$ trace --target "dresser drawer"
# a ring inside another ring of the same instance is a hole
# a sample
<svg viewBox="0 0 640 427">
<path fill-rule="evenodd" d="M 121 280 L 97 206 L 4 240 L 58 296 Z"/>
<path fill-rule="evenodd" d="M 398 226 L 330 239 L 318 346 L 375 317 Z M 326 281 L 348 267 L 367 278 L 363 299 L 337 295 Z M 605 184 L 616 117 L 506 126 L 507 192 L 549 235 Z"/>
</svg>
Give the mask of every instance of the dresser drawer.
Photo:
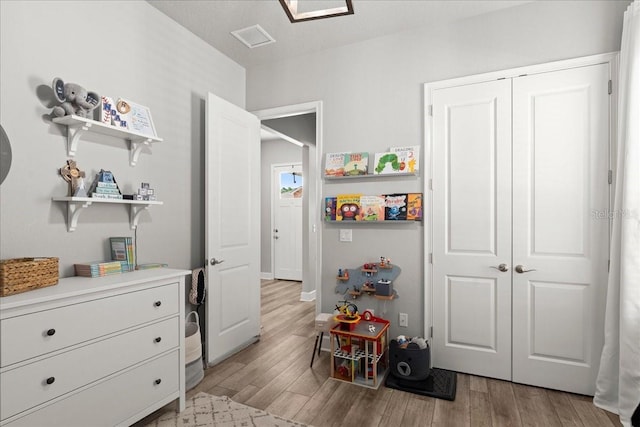
<svg viewBox="0 0 640 427">
<path fill-rule="evenodd" d="M 158 319 L 179 312 L 179 282 L 158 287 L 89 301 L 81 303 L 10 318 L 0 321 L 0 366 L 5 367 L 20 361 L 41 355 L 140 324 Z"/>
<path fill-rule="evenodd" d="M 78 393 L 74 394 L 32 413 L 7 424 L 12 427 L 56 426 L 75 427 L 85 427 L 112 426 L 120 424 L 143 411 L 147 410 L 144 416 L 160 407 L 156 403 L 173 396 L 178 397 L 179 387 L 179 357 L 176 351 L 138 367 L 108 379 Z"/>
<path fill-rule="evenodd" d="M 66 352 L 61 353 L 47 359 L 24 365 L 0 374 L 0 414 L 4 419 L 60 396 L 166 351 L 178 347 L 181 332 L 179 327 L 180 321 L 179 317 L 173 317 L 156 323 Z M 171 368 L 177 371 L 178 363 Z"/>
</svg>

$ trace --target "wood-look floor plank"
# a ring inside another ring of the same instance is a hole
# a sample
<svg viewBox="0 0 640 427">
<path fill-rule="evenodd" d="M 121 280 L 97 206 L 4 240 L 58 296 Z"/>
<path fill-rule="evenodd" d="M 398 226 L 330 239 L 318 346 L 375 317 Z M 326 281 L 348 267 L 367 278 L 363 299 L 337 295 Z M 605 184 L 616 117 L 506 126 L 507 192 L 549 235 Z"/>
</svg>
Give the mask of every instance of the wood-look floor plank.
<svg viewBox="0 0 640 427">
<path fill-rule="evenodd" d="M 498 427 L 516 427 L 522 426 L 521 418 L 516 406 L 515 399 L 511 383 L 506 381 L 492 379 L 488 379 L 487 382 L 492 405 L 492 414 L 493 426 Z"/>
<path fill-rule="evenodd" d="M 421 398 L 414 395 L 410 395 L 407 399 L 407 404 L 404 415 L 401 422 L 401 426 L 406 427 L 422 427 L 431 425 L 435 404 L 435 399 L 431 398 Z"/>
<path fill-rule="evenodd" d="M 257 393 L 261 389 L 253 385 L 249 384 L 239 391 L 230 397 L 235 401 L 239 403 L 245 403 Z"/>
<path fill-rule="evenodd" d="M 313 420 L 326 408 L 326 404 L 339 386 L 339 382 L 329 379 L 324 382 L 320 388 L 308 401 L 293 418 L 293 420 L 306 424 L 312 424 Z M 315 427 L 321 427 L 320 425 L 316 424 Z"/>
<path fill-rule="evenodd" d="M 595 406 L 592 401 L 592 397 L 577 395 L 570 395 L 569 399 L 584 427 L 610 427 L 614 425 L 606 414 L 605 411 Z"/>
<path fill-rule="evenodd" d="M 472 391 L 480 392 L 484 393 L 488 393 L 487 379 L 483 377 L 471 376 L 470 375 L 470 379 L 469 390 Z"/>
<path fill-rule="evenodd" d="M 433 420 L 431 425 L 440 427 L 455 426 L 469 426 L 471 417 L 470 412 L 470 402 L 469 397 L 470 375 L 457 373 L 457 377 L 456 396 L 454 401 L 448 401 L 441 399 L 436 399 Z"/>
<path fill-rule="evenodd" d="M 288 419 L 293 418 L 311 397 L 287 391 L 285 391 L 277 397 L 266 409 L 267 412 Z"/>
<path fill-rule="evenodd" d="M 551 390 L 546 390 L 546 393 L 552 406 L 560 421 L 563 427 L 581 427 L 582 425 L 580 418 L 572 405 L 568 394 L 559 391 Z"/>
<path fill-rule="evenodd" d="M 319 356 L 316 355 L 313 368 L 307 370 L 287 388 L 287 391 L 308 396 L 313 396 L 327 379 L 328 373 L 330 369 L 329 363 L 330 361 L 328 354 L 323 354 Z M 310 364 L 311 356 L 310 351 L 307 355 Z"/>
<path fill-rule="evenodd" d="M 377 390 L 370 389 L 366 389 L 360 397 L 351 407 L 345 416 L 345 420 L 356 420 L 357 427 L 384 427 L 381 422 L 389 401 L 393 393 L 392 389 L 382 387 Z"/>
<path fill-rule="evenodd" d="M 561 427 L 562 423 L 551 403 L 545 390 L 537 387 L 530 387 L 520 384 L 513 383 L 512 386 L 515 398 L 516 406 L 520 416 L 523 426 L 557 427 Z"/>
<path fill-rule="evenodd" d="M 392 391 L 379 425 L 381 427 L 386 427 L 401 426 L 402 421 L 408 402 L 408 393 L 394 389 Z"/>
<path fill-rule="evenodd" d="M 345 417 L 351 407 L 360 397 L 365 392 L 365 388 L 355 385 L 341 382 L 333 394 L 327 401 L 324 408 L 313 420 L 311 424 L 315 426 L 335 426 L 348 425 L 350 422 Z"/>
<path fill-rule="evenodd" d="M 488 392 L 488 387 L 486 392 L 477 391 L 470 388 L 469 394 L 470 414 L 470 427 L 489 427 L 493 426 L 493 420 L 492 416 L 490 396 Z M 486 387 L 486 379 L 484 383 Z"/>
</svg>

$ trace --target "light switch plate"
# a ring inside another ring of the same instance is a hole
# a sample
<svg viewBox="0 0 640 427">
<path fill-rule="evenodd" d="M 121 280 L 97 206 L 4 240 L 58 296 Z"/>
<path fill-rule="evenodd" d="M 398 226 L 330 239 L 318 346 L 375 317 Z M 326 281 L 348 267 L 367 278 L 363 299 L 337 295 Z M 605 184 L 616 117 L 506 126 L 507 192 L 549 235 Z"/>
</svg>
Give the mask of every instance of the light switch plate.
<svg viewBox="0 0 640 427">
<path fill-rule="evenodd" d="M 351 242 L 352 240 L 352 230 L 350 229 L 340 229 L 339 233 L 339 238 L 340 242 Z"/>
</svg>

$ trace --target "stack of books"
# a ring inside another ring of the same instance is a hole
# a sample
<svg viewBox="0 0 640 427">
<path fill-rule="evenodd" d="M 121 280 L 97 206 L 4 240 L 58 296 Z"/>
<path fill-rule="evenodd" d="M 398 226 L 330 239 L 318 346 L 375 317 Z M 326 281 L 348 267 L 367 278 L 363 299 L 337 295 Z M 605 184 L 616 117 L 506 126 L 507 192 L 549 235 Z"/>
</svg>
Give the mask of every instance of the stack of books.
<svg viewBox="0 0 640 427">
<path fill-rule="evenodd" d="M 123 271 L 127 272 L 135 270 L 135 254 L 133 242 L 131 237 L 109 237 L 110 242 L 111 258 L 114 261 L 119 261 L 123 263 Z"/>
<path fill-rule="evenodd" d="M 116 274 L 120 274 L 126 266 L 126 263 L 119 261 L 92 261 L 94 262 L 79 263 L 75 265 L 75 271 L 77 276 L 90 277 L 101 277 Z"/>
<path fill-rule="evenodd" d="M 124 199 L 118 188 L 116 183 L 101 182 L 97 182 L 93 193 L 91 193 L 93 198 L 114 199 Z"/>
</svg>

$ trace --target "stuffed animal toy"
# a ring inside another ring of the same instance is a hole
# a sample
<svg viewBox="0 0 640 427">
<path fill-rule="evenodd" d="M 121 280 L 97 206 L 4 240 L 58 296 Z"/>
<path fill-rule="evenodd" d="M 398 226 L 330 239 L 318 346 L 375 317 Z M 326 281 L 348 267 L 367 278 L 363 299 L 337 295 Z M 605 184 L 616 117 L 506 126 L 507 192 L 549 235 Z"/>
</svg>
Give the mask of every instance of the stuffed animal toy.
<svg viewBox="0 0 640 427">
<path fill-rule="evenodd" d="M 67 115 L 75 115 L 86 118 L 91 118 L 92 112 L 101 102 L 101 98 L 99 94 L 87 90 L 78 84 L 72 83 L 65 83 L 61 78 L 54 78 L 52 85 L 56 98 L 61 104 L 53 108 L 52 112 L 54 116 L 61 117 Z"/>
</svg>

